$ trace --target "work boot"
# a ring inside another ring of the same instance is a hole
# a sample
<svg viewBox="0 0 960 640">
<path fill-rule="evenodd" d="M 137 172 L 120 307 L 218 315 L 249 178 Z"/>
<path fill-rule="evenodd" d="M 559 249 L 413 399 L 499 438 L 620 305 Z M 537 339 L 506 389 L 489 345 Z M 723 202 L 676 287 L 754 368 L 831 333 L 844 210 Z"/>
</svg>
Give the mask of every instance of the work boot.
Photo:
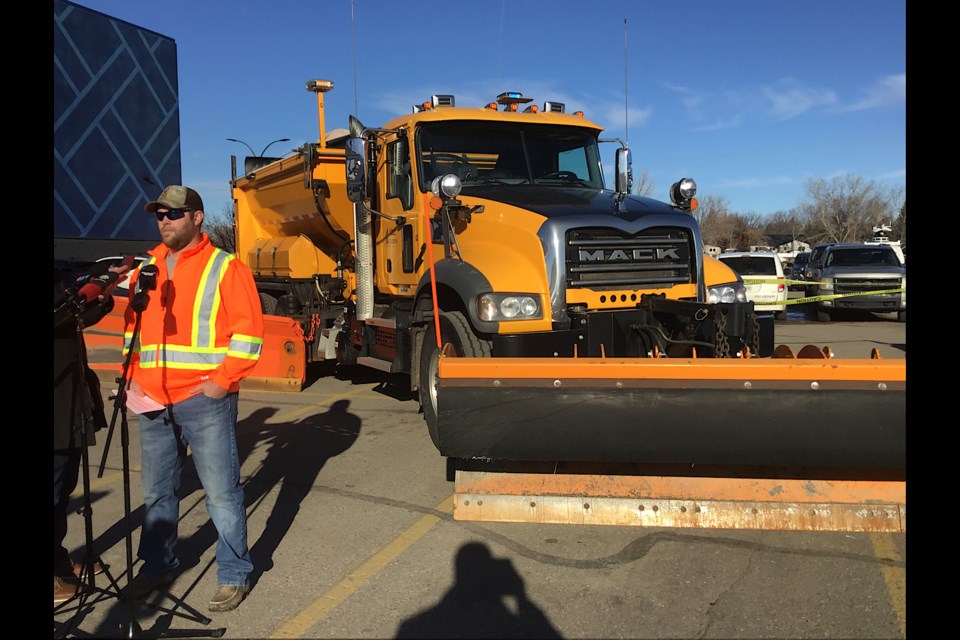
<svg viewBox="0 0 960 640">
<path fill-rule="evenodd" d="M 86 563 L 75 560 L 71 560 L 71 568 L 73 576 L 80 579 L 86 575 L 87 567 Z M 101 562 L 95 561 L 92 566 L 94 575 L 99 575 L 103 573 L 105 567 Z"/>
<path fill-rule="evenodd" d="M 64 579 L 54 575 L 54 604 L 60 604 L 78 596 L 83 591 L 84 586 L 80 583 Z"/>
<path fill-rule="evenodd" d="M 172 584 L 176 577 L 176 573 L 173 572 L 156 576 L 148 574 L 140 573 L 136 576 L 130 582 L 123 590 L 124 595 L 131 599 L 141 599 L 146 597 L 156 591 Z"/>
<path fill-rule="evenodd" d="M 243 601 L 249 590 L 249 585 L 220 585 L 209 603 L 208 610 L 216 612 L 228 611 L 234 609 Z"/>
</svg>

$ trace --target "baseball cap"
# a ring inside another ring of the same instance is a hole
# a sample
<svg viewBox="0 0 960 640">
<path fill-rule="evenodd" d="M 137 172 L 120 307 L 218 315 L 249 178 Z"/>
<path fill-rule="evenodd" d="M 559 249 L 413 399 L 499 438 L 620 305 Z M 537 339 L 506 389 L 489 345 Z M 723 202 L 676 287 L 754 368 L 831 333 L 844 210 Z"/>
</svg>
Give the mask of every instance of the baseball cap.
<svg viewBox="0 0 960 640">
<path fill-rule="evenodd" d="M 183 208 L 195 210 L 203 210 L 203 203 L 199 194 L 194 189 L 179 185 L 169 185 L 163 190 L 158 199 L 147 203 L 143 209 L 147 212 L 154 212 L 161 207 L 172 209 L 179 209 Z"/>
</svg>

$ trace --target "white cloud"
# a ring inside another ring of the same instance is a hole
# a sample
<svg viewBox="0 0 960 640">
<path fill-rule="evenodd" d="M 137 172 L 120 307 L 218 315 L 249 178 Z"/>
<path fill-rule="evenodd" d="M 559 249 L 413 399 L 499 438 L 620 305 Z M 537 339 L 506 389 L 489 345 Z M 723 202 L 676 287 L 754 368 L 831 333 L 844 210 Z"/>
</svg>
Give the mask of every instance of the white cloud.
<svg viewBox="0 0 960 640">
<path fill-rule="evenodd" d="M 853 103 L 842 107 L 838 110 L 843 112 L 858 111 L 891 106 L 905 103 L 906 97 L 906 74 L 900 74 L 882 77 L 871 85 L 863 89 L 863 98 Z"/>
<path fill-rule="evenodd" d="M 623 105 L 618 105 L 614 103 L 607 103 L 598 110 L 596 117 L 592 117 L 588 112 L 584 115 L 608 130 L 623 130 L 623 126 L 625 114 Z M 648 106 L 642 109 L 628 107 L 626 110 L 626 116 L 629 127 L 643 127 L 653 112 L 653 108 Z"/>
<path fill-rule="evenodd" d="M 796 185 L 801 181 L 793 177 L 780 175 L 782 176 L 764 177 L 765 178 L 754 177 L 729 179 L 722 179 L 712 184 L 716 188 L 745 188 L 752 189 Z"/>
<path fill-rule="evenodd" d="M 665 88 L 679 95 L 680 104 L 684 107 L 692 119 L 699 122 L 703 117 L 699 107 L 704 103 L 704 95 L 690 88 L 668 83 L 662 83 Z"/>
<path fill-rule="evenodd" d="M 882 180 L 895 180 L 904 179 L 906 176 L 906 169 L 905 168 L 896 170 L 882 174 L 880 174 L 879 179 Z"/>
<path fill-rule="evenodd" d="M 719 119 L 712 122 L 694 127 L 692 131 L 700 132 L 704 132 L 721 130 L 735 128 L 743 124 L 743 118 L 742 114 L 735 114 L 725 119 Z"/>
<path fill-rule="evenodd" d="M 819 107 L 827 107 L 836 104 L 837 96 L 832 90 L 807 86 L 792 78 L 785 78 L 772 85 L 761 89 L 761 94 L 769 103 L 768 113 L 776 119 L 783 120 L 792 118 Z"/>
</svg>

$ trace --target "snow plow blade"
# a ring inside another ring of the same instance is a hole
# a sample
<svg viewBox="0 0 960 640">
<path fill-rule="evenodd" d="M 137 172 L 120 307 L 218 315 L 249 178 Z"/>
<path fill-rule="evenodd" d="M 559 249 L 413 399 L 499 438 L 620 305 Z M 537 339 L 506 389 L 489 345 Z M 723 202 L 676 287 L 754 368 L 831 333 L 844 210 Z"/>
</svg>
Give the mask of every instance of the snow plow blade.
<svg viewBox="0 0 960 640">
<path fill-rule="evenodd" d="M 662 527 L 805 531 L 906 532 L 906 480 L 892 473 L 888 479 L 878 479 L 876 470 L 820 470 L 814 474 L 811 469 L 650 465 L 615 465 L 596 463 L 540 463 L 461 461 L 455 477 L 454 516 L 455 521 L 518 522 Z"/>
<path fill-rule="evenodd" d="M 737 359 L 611 358 L 457 358 L 446 354 L 440 358 L 438 384 L 438 450 L 448 458 L 539 461 L 620 462 L 654 464 L 721 465 L 897 470 L 905 469 L 906 360 L 802 358 Z"/>
</svg>

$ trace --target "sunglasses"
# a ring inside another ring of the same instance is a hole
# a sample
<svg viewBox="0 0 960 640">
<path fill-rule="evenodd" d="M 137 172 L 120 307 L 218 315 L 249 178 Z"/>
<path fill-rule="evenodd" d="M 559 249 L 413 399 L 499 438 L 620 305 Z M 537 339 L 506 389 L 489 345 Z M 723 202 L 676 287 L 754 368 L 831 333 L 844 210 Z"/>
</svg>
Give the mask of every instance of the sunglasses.
<svg viewBox="0 0 960 640">
<path fill-rule="evenodd" d="M 158 221 L 162 221 L 165 217 L 172 221 L 182 219 L 187 213 L 191 213 L 195 210 L 186 208 L 182 208 L 178 209 L 172 209 L 164 212 L 156 211 L 155 214 Z"/>
</svg>

